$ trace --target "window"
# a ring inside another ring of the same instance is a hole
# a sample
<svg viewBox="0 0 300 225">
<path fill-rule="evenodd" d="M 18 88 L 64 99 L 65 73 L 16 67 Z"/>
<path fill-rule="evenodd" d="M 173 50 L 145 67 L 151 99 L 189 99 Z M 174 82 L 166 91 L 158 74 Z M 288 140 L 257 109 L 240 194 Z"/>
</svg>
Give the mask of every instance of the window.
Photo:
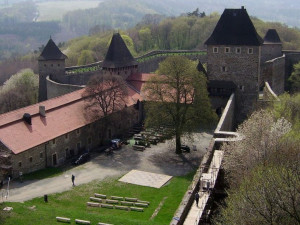
<svg viewBox="0 0 300 225">
<path fill-rule="evenodd" d="M 213 47 L 213 53 L 218 53 L 218 47 Z"/>
<path fill-rule="evenodd" d="M 78 134 L 80 134 L 80 129 L 77 129 L 76 132 Z"/>
<path fill-rule="evenodd" d="M 43 157 L 43 152 L 40 152 L 40 159 L 44 158 Z"/>
<path fill-rule="evenodd" d="M 244 86 L 243 85 L 239 85 L 239 89 L 242 91 L 244 91 Z"/>
<path fill-rule="evenodd" d="M 32 164 L 33 159 L 31 156 L 29 159 L 30 164 L 31 162 Z"/>
<path fill-rule="evenodd" d="M 227 72 L 228 71 L 228 67 L 225 66 L 221 66 L 221 72 Z"/>
<path fill-rule="evenodd" d="M 118 129 L 121 129 L 121 124 L 119 124 L 118 127 Z"/>
<path fill-rule="evenodd" d="M 22 163 L 21 160 L 18 164 L 19 167 L 22 167 Z"/>
<path fill-rule="evenodd" d="M 253 54 L 253 48 L 248 48 L 248 54 Z"/>
<path fill-rule="evenodd" d="M 69 135 L 67 134 L 65 134 L 65 139 L 69 139 Z"/>
<path fill-rule="evenodd" d="M 44 68 L 45 67 L 48 65 L 44 64 Z"/>
<path fill-rule="evenodd" d="M 56 139 L 53 139 L 52 142 L 53 145 L 57 144 L 56 143 Z"/>
<path fill-rule="evenodd" d="M 241 49 L 242 48 L 238 47 L 236 49 L 236 54 L 241 54 Z"/>
<path fill-rule="evenodd" d="M 69 158 L 70 154 L 69 152 L 69 148 L 66 148 L 65 151 L 66 158 Z"/>
<path fill-rule="evenodd" d="M 230 47 L 225 47 L 225 53 L 230 53 Z"/>
<path fill-rule="evenodd" d="M 60 67 L 60 64 L 59 64 L 56 66 Z"/>
<path fill-rule="evenodd" d="M 81 147 L 81 143 L 79 141 L 77 144 L 77 150 L 80 150 Z"/>
</svg>

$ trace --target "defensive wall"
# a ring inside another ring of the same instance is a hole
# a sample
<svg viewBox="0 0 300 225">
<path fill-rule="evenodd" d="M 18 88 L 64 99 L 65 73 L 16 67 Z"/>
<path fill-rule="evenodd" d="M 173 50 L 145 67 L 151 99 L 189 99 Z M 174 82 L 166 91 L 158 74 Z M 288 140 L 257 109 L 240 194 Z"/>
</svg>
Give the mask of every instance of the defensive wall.
<svg viewBox="0 0 300 225">
<path fill-rule="evenodd" d="M 202 182 L 202 178 L 203 174 L 208 173 L 212 163 L 214 154 L 220 147 L 222 143 L 232 141 L 236 141 L 241 139 L 241 136 L 237 133 L 231 131 L 234 127 L 235 123 L 235 108 L 236 110 L 235 94 L 232 94 L 229 99 L 220 119 L 218 124 L 214 132 L 214 136 L 211 141 L 206 153 L 203 157 L 200 165 L 195 175 L 191 184 L 185 194 L 170 224 L 171 225 L 182 225 L 187 220 L 189 216 L 189 212 L 193 204 L 194 200 L 195 193 L 200 191 L 205 192 L 203 188 Z M 209 198 L 209 194 L 210 195 L 214 194 L 213 191 L 207 191 L 208 196 L 205 203 L 203 209 L 199 208 L 199 214 L 197 218 L 193 224 L 198 224 L 202 220 L 203 216 L 208 214 L 208 210 L 212 202 L 210 202 L 212 198 Z"/>
<path fill-rule="evenodd" d="M 283 93 L 284 91 L 285 76 L 284 75 L 286 71 L 285 70 L 286 57 L 284 54 L 283 56 L 267 61 L 263 64 L 261 66 L 261 84 L 267 82 L 272 86 L 272 90 L 278 95 Z"/>
<path fill-rule="evenodd" d="M 286 57 L 285 64 L 285 81 L 288 81 L 287 80 L 290 74 L 292 73 L 293 69 L 293 65 L 299 62 L 300 60 L 300 51 L 287 50 L 283 50 L 283 55 L 284 53 Z M 285 91 L 287 88 L 287 82 L 286 82 L 285 83 Z"/>
<path fill-rule="evenodd" d="M 46 79 L 47 85 L 47 95 L 48 99 L 62 95 L 79 89 L 84 87 L 87 83 L 90 78 L 94 75 L 102 73 L 102 61 L 86 65 L 69 67 L 65 67 L 65 75 L 56 80 L 51 77 Z M 179 50 L 175 51 L 169 50 L 163 50 L 159 51 L 152 51 L 142 56 L 135 58 L 139 64 L 139 72 L 143 73 L 147 73 L 154 72 L 158 67 L 160 62 L 164 60 L 166 57 L 174 55 L 182 55 L 192 60 L 200 60 L 202 63 L 206 61 L 206 51 L 202 50 L 196 51 L 191 51 Z"/>
</svg>

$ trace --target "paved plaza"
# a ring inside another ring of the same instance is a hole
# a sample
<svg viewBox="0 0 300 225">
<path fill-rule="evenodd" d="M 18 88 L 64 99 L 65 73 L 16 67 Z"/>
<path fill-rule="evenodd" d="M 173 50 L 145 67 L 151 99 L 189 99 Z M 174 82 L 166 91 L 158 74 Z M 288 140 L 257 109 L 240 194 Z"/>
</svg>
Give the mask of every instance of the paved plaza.
<svg viewBox="0 0 300 225">
<path fill-rule="evenodd" d="M 212 138 L 212 133 L 206 132 L 194 134 L 193 141 L 188 139 L 183 139 L 183 144 L 188 144 L 191 148 L 194 144 L 197 150 L 189 153 L 184 153 L 180 155 L 175 154 L 174 141 L 168 141 L 156 145 L 152 145 L 144 151 L 134 151 L 131 146 L 124 146 L 119 150 L 114 151 L 113 155 L 107 155 L 103 153 L 93 154 L 90 161 L 82 165 L 68 169 L 61 175 L 54 177 L 40 180 L 26 181 L 22 183 L 15 181 L 11 182 L 8 201 L 22 202 L 30 199 L 48 194 L 66 191 L 72 189 L 71 175 L 75 174 L 75 185 L 85 184 L 94 180 L 102 180 L 107 177 L 114 177 L 119 178 L 132 170 L 139 170 L 147 172 L 162 174 L 170 176 L 181 176 L 197 169 L 206 150 Z M 0 195 L 0 201 L 2 200 Z"/>
</svg>

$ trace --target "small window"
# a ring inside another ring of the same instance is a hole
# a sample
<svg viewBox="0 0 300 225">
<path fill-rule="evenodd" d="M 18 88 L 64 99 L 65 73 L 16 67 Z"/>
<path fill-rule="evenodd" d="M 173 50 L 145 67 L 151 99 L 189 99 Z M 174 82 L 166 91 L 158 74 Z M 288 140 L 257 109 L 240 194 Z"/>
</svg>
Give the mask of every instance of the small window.
<svg viewBox="0 0 300 225">
<path fill-rule="evenodd" d="M 118 127 L 118 129 L 121 129 L 121 124 L 119 124 Z"/>
<path fill-rule="evenodd" d="M 65 150 L 66 158 L 70 155 L 69 150 L 69 148 L 66 148 Z"/>
<path fill-rule="evenodd" d="M 241 54 L 241 49 L 242 48 L 238 47 L 236 49 L 236 54 Z"/>
<path fill-rule="evenodd" d="M 52 142 L 53 145 L 57 144 L 56 143 L 56 139 L 53 139 Z"/>
<path fill-rule="evenodd" d="M 80 134 L 80 129 L 77 129 L 76 132 L 78 134 Z"/>
<path fill-rule="evenodd" d="M 40 152 L 40 159 L 44 158 L 43 157 L 43 152 Z"/>
<path fill-rule="evenodd" d="M 244 91 L 244 86 L 243 85 L 239 85 L 239 89 L 242 91 Z"/>
<path fill-rule="evenodd" d="M 32 164 L 33 159 L 31 156 L 29 159 L 30 164 L 31 162 Z"/>
<path fill-rule="evenodd" d="M 213 47 L 213 53 L 218 53 L 218 47 Z"/>
<path fill-rule="evenodd" d="M 69 134 L 65 134 L 65 139 L 69 139 Z"/>
<path fill-rule="evenodd" d="M 77 144 L 77 150 L 80 150 L 81 147 L 81 143 L 79 141 Z"/>
<path fill-rule="evenodd" d="M 225 47 L 225 53 L 230 53 L 230 47 Z"/>
<path fill-rule="evenodd" d="M 58 67 L 60 67 L 60 64 L 57 64 Z"/>
<path fill-rule="evenodd" d="M 228 67 L 224 66 L 221 67 L 221 72 L 227 72 L 228 71 Z"/>
<path fill-rule="evenodd" d="M 22 163 L 21 160 L 18 164 L 19 167 L 22 167 Z"/>
<path fill-rule="evenodd" d="M 44 68 L 45 67 L 48 65 L 44 64 Z"/>
<path fill-rule="evenodd" d="M 248 54 L 253 54 L 253 48 L 248 48 Z"/>
<path fill-rule="evenodd" d="M 88 139 L 88 144 L 90 145 L 92 142 L 92 138 L 90 136 Z"/>
</svg>

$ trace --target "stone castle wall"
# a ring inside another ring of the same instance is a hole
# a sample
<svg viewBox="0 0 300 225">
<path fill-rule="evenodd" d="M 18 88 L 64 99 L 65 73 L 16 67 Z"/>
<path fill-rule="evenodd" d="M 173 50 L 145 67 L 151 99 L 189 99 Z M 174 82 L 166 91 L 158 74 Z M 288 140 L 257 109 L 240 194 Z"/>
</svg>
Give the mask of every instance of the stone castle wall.
<svg viewBox="0 0 300 225">
<path fill-rule="evenodd" d="M 263 44 L 261 48 L 261 61 L 262 63 L 273 59 L 278 57 L 282 56 L 282 44 Z"/>
<path fill-rule="evenodd" d="M 283 93 L 284 91 L 285 77 L 285 67 L 286 57 L 282 56 L 268 61 L 261 65 L 261 76 L 260 85 L 265 84 L 263 83 L 268 82 L 271 86 L 273 91 L 278 95 Z"/>
</svg>

